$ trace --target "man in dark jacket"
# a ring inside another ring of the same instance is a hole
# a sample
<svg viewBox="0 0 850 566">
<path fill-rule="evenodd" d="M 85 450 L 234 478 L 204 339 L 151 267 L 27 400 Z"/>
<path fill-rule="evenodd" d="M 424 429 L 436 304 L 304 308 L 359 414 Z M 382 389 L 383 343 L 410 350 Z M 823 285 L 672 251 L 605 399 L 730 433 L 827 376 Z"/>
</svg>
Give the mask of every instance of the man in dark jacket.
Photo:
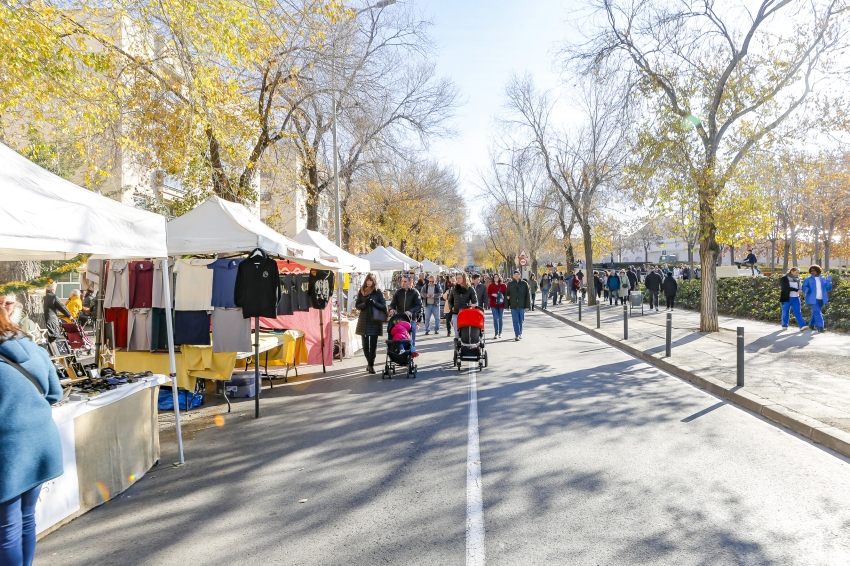
<svg viewBox="0 0 850 566">
<path fill-rule="evenodd" d="M 513 275 L 513 279 L 507 286 L 506 301 L 511 311 L 512 319 L 515 335 L 515 341 L 522 340 L 522 330 L 525 313 L 531 308 L 530 291 L 527 282 L 521 280 L 519 271 L 514 271 Z"/>
<path fill-rule="evenodd" d="M 743 265 L 744 267 L 750 266 L 752 275 L 755 276 L 755 266 L 758 260 L 754 253 L 752 249 L 748 249 L 748 254 L 744 260 Z"/>
<path fill-rule="evenodd" d="M 677 292 L 678 285 L 673 275 L 672 271 L 669 271 L 662 285 L 666 300 L 667 310 L 673 311 L 674 303 Z"/>
<path fill-rule="evenodd" d="M 420 273 L 419 278 L 415 285 L 416 290 L 420 293 L 420 297 L 422 293 L 422 288 L 426 285 L 426 281 L 424 273 Z"/>
<path fill-rule="evenodd" d="M 625 272 L 629 282 L 629 291 L 635 290 L 637 285 L 638 279 L 633 266 L 632 266 Z"/>
<path fill-rule="evenodd" d="M 661 276 L 657 270 L 652 270 L 645 277 L 644 283 L 648 292 L 649 300 L 649 307 L 651 311 L 654 303 L 654 307 L 657 313 L 658 312 L 659 302 L 659 295 L 663 281 Z"/>
<path fill-rule="evenodd" d="M 476 294 L 477 308 L 483 311 L 488 307 L 489 301 L 487 298 L 487 286 L 481 280 L 481 276 L 477 273 L 472 276 L 472 286 Z"/>
<path fill-rule="evenodd" d="M 420 294 L 416 289 L 411 287 L 411 281 L 409 276 L 405 275 L 401 279 L 402 288 L 396 291 L 389 305 L 388 316 L 393 316 L 396 311 L 404 312 L 409 318 L 411 322 L 411 341 L 415 345 L 418 322 L 417 321 L 419 312 L 422 308 L 422 303 Z"/>
<path fill-rule="evenodd" d="M 73 319 L 69 310 L 55 295 L 56 283 L 50 283 L 47 288 L 46 293 L 43 299 L 43 310 L 46 323 L 48 341 L 52 342 L 64 336 L 58 314 L 61 313 L 69 319 Z"/>
</svg>

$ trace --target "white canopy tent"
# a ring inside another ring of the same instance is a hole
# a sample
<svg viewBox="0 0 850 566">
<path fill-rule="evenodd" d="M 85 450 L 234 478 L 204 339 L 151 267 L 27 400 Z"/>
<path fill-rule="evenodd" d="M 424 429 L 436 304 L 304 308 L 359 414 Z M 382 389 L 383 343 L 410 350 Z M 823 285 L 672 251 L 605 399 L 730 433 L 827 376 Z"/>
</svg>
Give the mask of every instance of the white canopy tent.
<svg viewBox="0 0 850 566">
<path fill-rule="evenodd" d="M 416 268 L 421 266 L 420 262 L 404 254 L 391 246 L 387 246 L 386 249 L 387 251 L 408 264 L 412 268 Z"/>
<path fill-rule="evenodd" d="M 166 220 L 163 216 L 128 206 L 73 184 L 35 164 L 5 145 L 0 144 L 0 193 L 3 197 L 4 205 L 0 210 L 0 261 L 27 261 L 69 259 L 81 253 L 90 254 L 109 259 L 166 258 Z M 180 465 L 184 464 L 181 422 L 177 389 L 168 270 L 163 270 L 169 355 Z"/>
<path fill-rule="evenodd" d="M 371 270 L 370 262 L 347 252 L 332 242 L 326 237 L 318 232 L 305 229 L 294 236 L 293 240 L 300 243 L 318 248 L 323 259 L 334 261 L 338 266 L 339 271 L 345 273 L 367 273 Z"/>
<path fill-rule="evenodd" d="M 421 267 L 425 272 L 438 274 L 442 272 L 443 268 L 437 264 L 425 258 L 421 263 Z"/>
<path fill-rule="evenodd" d="M 367 254 L 360 258 L 370 262 L 370 268 L 375 271 L 393 271 L 406 270 L 410 269 L 410 264 L 406 261 L 389 252 L 388 249 L 381 246 L 379 246 Z"/>
<path fill-rule="evenodd" d="M 322 259 L 320 250 L 313 246 L 294 241 L 278 233 L 264 223 L 244 206 L 213 196 L 189 212 L 168 222 L 167 229 L 168 254 L 172 255 L 245 253 L 260 248 L 271 255 L 297 262 L 309 268 L 334 269 L 340 266 Z"/>
</svg>

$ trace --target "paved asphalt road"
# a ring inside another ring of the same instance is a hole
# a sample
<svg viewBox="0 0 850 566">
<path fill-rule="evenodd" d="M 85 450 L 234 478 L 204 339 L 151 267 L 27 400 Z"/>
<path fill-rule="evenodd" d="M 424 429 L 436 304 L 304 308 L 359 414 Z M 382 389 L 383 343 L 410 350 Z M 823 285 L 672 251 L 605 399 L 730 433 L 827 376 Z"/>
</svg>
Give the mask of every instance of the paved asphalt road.
<svg viewBox="0 0 850 566">
<path fill-rule="evenodd" d="M 580 565 L 645 564 L 698 565 L 777 564 L 850 565 L 850 466 L 845 460 L 537 312 L 528 315 L 524 340 L 514 343 L 507 316 L 505 338 L 489 343 L 490 367 L 476 377 L 483 503 L 485 563 L 503 565 L 575 564 Z M 187 433 L 185 468 L 156 468 L 124 494 L 40 541 L 36 566 L 165 565 L 453 565 L 467 562 L 467 458 L 469 434 L 469 373 L 449 369 L 450 345 L 444 335 L 421 337 L 419 378 L 385 381 L 356 369 L 335 369 L 327 378 L 264 391 L 263 418 L 253 421 L 250 403 L 240 403 L 222 426 Z M 163 462 L 175 460 L 173 442 L 163 441 Z"/>
</svg>

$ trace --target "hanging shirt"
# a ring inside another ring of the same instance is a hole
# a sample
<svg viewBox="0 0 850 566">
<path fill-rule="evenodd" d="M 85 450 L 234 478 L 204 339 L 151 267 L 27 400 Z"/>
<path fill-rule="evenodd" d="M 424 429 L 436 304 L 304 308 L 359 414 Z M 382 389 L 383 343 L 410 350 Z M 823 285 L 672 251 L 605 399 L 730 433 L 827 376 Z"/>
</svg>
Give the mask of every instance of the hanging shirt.
<svg viewBox="0 0 850 566">
<path fill-rule="evenodd" d="M 201 345 L 206 346 L 210 346 L 210 314 L 206 311 L 175 311 L 174 342 L 176 344 Z"/>
<path fill-rule="evenodd" d="M 153 260 L 152 308 L 164 309 L 166 305 L 163 281 L 163 259 Z M 174 289 L 172 285 L 173 279 L 173 260 L 168 259 L 170 290 L 169 292 L 173 300 L 173 295 Z"/>
<path fill-rule="evenodd" d="M 215 308 L 212 314 L 212 340 L 214 353 L 231 352 L 247 352 L 252 350 L 251 337 L 251 320 L 244 318 L 241 308 Z"/>
<path fill-rule="evenodd" d="M 237 307 L 242 307 L 244 318 L 257 317 L 276 318 L 278 302 L 280 298 L 280 281 L 277 263 L 268 257 L 258 255 L 254 257 L 247 258 L 238 266 L 234 294 L 234 301 Z"/>
<path fill-rule="evenodd" d="M 128 312 L 127 351 L 147 351 L 151 350 L 151 329 L 152 322 L 151 309 L 143 308 L 131 309 Z"/>
<path fill-rule="evenodd" d="M 107 279 L 106 291 L 104 297 L 104 308 L 129 308 L 129 278 L 128 263 L 124 260 L 111 260 L 109 264 Z"/>
<path fill-rule="evenodd" d="M 173 271 L 178 274 L 175 289 L 175 310 L 184 311 L 211 311 L 213 276 L 213 271 L 206 267 L 216 260 L 207 259 L 182 259 L 177 261 Z"/>
<path fill-rule="evenodd" d="M 324 309 L 327 305 L 334 287 L 334 275 L 332 271 L 326 270 L 320 270 L 312 269 L 308 277 L 308 289 L 312 308 Z"/>
<path fill-rule="evenodd" d="M 294 276 L 290 274 L 280 275 L 280 299 L 277 311 L 278 315 L 293 315 L 293 300 L 295 296 L 295 285 Z"/>
<path fill-rule="evenodd" d="M 307 273 L 294 275 L 296 291 L 293 303 L 293 310 L 305 312 L 308 311 L 311 305 L 310 293 L 309 274 Z"/>
<path fill-rule="evenodd" d="M 231 258 L 229 259 L 220 259 L 206 266 L 213 271 L 212 302 L 212 307 L 233 308 L 237 307 L 234 301 L 234 292 L 237 274 L 237 268 L 244 258 Z"/>
<path fill-rule="evenodd" d="M 154 274 L 152 261 L 134 261 L 129 263 L 129 297 L 130 309 L 152 308 L 152 299 L 153 277 Z"/>
<path fill-rule="evenodd" d="M 128 320 L 128 309 L 122 308 L 110 308 L 104 310 L 104 321 L 113 323 L 113 341 L 112 348 L 127 348 Z"/>
</svg>

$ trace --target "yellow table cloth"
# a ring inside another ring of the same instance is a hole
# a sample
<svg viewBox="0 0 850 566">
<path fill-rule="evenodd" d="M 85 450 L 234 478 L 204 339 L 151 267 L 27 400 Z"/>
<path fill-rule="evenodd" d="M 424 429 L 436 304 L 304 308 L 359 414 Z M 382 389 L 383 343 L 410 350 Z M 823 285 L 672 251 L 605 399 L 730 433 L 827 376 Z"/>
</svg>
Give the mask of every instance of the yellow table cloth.
<svg viewBox="0 0 850 566">
<path fill-rule="evenodd" d="M 281 345 L 273 349 L 268 351 L 268 366 L 293 366 L 307 363 L 308 353 L 306 343 L 305 332 L 298 330 L 289 330 L 281 335 L 276 335 L 281 337 L 283 341 Z M 265 358 L 265 354 L 260 354 L 262 363 Z"/>
</svg>

